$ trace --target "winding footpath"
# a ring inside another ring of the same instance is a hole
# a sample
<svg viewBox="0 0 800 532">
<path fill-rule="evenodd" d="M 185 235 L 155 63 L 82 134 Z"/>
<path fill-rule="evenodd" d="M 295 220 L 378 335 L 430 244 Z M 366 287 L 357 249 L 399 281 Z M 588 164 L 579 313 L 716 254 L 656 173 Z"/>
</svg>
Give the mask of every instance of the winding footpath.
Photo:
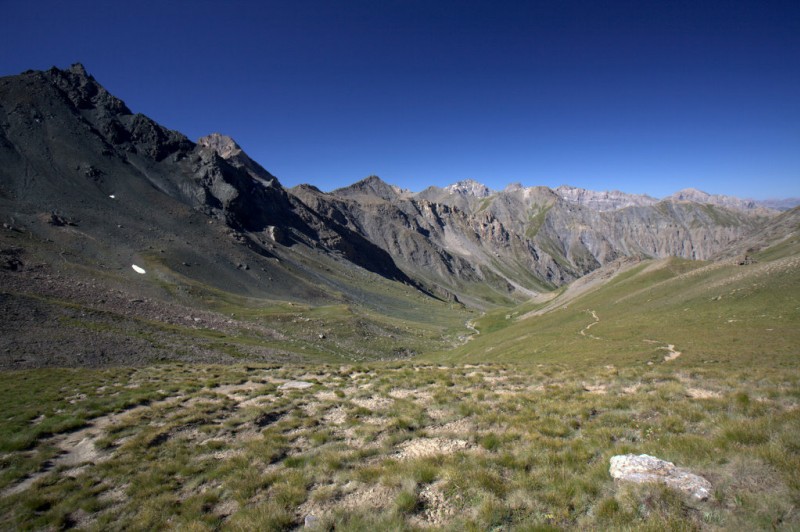
<svg viewBox="0 0 800 532">
<path fill-rule="evenodd" d="M 580 331 L 580 335 L 587 337 L 597 340 L 600 340 L 600 338 L 587 333 L 588 330 L 595 325 L 600 322 L 600 320 L 596 313 L 596 311 L 587 309 L 587 312 L 590 312 L 592 316 L 595 321 L 586 326 L 585 328 Z"/>
<path fill-rule="evenodd" d="M 664 362 L 668 362 L 674 360 L 679 357 L 682 353 L 676 350 L 674 344 L 669 344 L 656 348 L 658 349 L 667 351 L 667 354 L 663 357 Z M 644 342 L 651 344 L 657 344 L 662 343 L 658 341 L 645 339 Z"/>
<path fill-rule="evenodd" d="M 668 354 L 664 356 L 664 362 L 668 362 L 677 358 L 683 354 L 679 351 L 675 350 L 675 344 L 668 344 L 667 346 L 658 348 L 660 349 L 668 351 Z"/>
</svg>

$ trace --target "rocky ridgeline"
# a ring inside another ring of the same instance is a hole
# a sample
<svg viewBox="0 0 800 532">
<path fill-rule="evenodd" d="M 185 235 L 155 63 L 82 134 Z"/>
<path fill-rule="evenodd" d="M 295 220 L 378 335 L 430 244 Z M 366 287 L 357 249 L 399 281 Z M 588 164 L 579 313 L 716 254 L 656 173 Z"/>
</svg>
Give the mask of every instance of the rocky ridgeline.
<svg viewBox="0 0 800 532">
<path fill-rule="evenodd" d="M 216 133 L 198 139 L 198 145 L 205 149 L 216 153 L 231 165 L 237 168 L 242 169 L 252 178 L 267 187 L 279 184 L 276 177 L 271 174 L 256 162 L 251 159 L 231 137 Z"/>
<path fill-rule="evenodd" d="M 645 195 L 628 194 L 620 191 L 607 191 L 599 192 L 563 185 L 556 188 L 554 191 L 558 196 L 565 200 L 585 206 L 597 211 L 610 211 L 628 207 L 639 206 L 651 206 L 657 204 L 658 200 L 652 197 Z"/>
<path fill-rule="evenodd" d="M 477 198 L 484 198 L 489 196 L 493 193 L 489 188 L 482 184 L 471 179 L 466 179 L 445 187 L 444 190 L 449 194 L 457 194 L 476 197 Z"/>
</svg>

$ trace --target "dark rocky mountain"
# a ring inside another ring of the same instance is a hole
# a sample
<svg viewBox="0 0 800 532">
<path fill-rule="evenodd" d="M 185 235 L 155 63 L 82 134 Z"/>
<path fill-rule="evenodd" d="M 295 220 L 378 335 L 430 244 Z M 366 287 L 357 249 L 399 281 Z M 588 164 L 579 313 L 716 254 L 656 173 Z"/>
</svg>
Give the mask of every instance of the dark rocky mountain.
<svg viewBox="0 0 800 532">
<path fill-rule="evenodd" d="M 649 197 L 618 192 L 599 193 L 565 186 L 555 189 L 511 185 L 499 193 L 469 179 L 444 188 L 431 187 L 415 195 L 374 176 L 327 194 L 307 184 L 287 191 L 276 178 L 242 151 L 232 138 L 216 133 L 194 142 L 133 111 L 106 90 L 78 64 L 66 70 L 53 69 L 0 79 L 0 215 L 8 225 L 49 243 L 50 254 L 66 254 L 88 267 L 123 268 L 143 257 L 170 272 L 235 292 L 309 301 L 354 297 L 358 289 L 335 280 L 334 269 L 360 268 L 447 300 L 457 299 L 477 308 L 507 300 L 522 300 L 539 291 L 555 288 L 618 258 L 628 256 L 712 258 L 732 242 L 758 230 L 775 212 L 738 200 L 686 190 L 661 202 Z"/>
<path fill-rule="evenodd" d="M 217 135 L 203 138 L 198 144 L 130 110 L 89 76 L 80 64 L 65 70 L 53 69 L 0 79 L 0 214 L 7 225 L 57 245 L 62 251 L 87 266 L 118 269 L 146 259 L 160 263 L 165 269 L 229 291 L 308 301 L 331 299 L 324 275 L 299 263 L 295 246 L 302 246 L 309 254 L 345 256 L 351 263 L 399 281 L 412 282 L 394 264 L 390 256 L 359 235 L 320 218 L 284 190 L 277 179 L 244 154 L 230 139 Z"/>
</svg>

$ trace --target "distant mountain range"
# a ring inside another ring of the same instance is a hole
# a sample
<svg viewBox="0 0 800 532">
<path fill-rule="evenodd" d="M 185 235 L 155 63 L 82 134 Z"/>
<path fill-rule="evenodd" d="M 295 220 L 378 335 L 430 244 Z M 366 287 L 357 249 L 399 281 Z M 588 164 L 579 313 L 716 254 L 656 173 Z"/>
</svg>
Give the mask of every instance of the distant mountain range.
<svg viewBox="0 0 800 532">
<path fill-rule="evenodd" d="M 561 198 L 600 211 L 606 211 L 635 206 L 648 206 L 657 204 L 660 200 L 649 195 L 631 194 L 615 190 L 611 191 L 593 191 L 567 185 L 562 185 L 552 190 Z M 709 204 L 743 210 L 788 210 L 800 205 L 800 198 L 793 198 L 758 201 L 723 195 L 714 195 L 692 188 L 688 188 L 678 191 L 662 200 L 686 201 L 705 204 Z M 497 193 L 477 181 L 466 179 L 445 187 L 444 191 L 452 195 L 463 195 L 484 198 Z M 417 196 L 422 197 L 437 197 L 441 190 L 437 187 L 432 187 Z M 511 192 L 525 189 L 520 183 L 509 184 L 503 192 Z"/>
<path fill-rule="evenodd" d="M 280 299 L 304 301 L 360 300 L 360 288 L 342 278 L 349 268 L 360 268 L 418 289 L 423 294 L 480 308 L 524 298 L 563 285 L 621 257 L 679 257 L 708 260 L 748 243 L 798 200 L 757 202 L 685 189 L 661 200 L 617 191 L 597 192 L 566 186 L 554 189 L 513 185 L 496 192 L 470 179 L 413 193 L 373 176 L 327 194 L 308 184 L 288 189 L 228 137 L 215 133 L 194 142 L 133 111 L 103 88 L 80 64 L 65 70 L 32 71 L 0 79 L 0 215 L 8 230 L 24 231 L 46 243 L 39 252 L 53 262 L 66 258 L 93 268 L 120 268 L 137 260 L 225 290 Z"/>
</svg>

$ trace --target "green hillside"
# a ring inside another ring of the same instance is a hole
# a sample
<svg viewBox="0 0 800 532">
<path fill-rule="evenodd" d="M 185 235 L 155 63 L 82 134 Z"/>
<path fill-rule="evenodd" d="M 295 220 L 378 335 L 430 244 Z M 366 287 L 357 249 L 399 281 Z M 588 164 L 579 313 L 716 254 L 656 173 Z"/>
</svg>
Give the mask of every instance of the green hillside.
<svg viewBox="0 0 800 532">
<path fill-rule="evenodd" d="M 718 363 L 796 365 L 800 335 L 800 259 L 792 249 L 797 243 L 786 242 L 754 256 L 757 262 L 752 264 L 694 262 L 675 258 L 626 264 L 608 281 L 599 280 L 581 294 L 567 288 L 549 302 L 527 303 L 512 310 L 496 310 L 475 321 L 475 328 L 481 332 L 459 348 L 430 356 L 435 359 L 456 362 L 563 362 L 586 365 L 663 363 L 666 354 L 681 352 L 670 364 L 713 364 Z M 591 285 L 592 279 L 578 281 Z M 604 272 L 597 272 L 592 276 L 600 277 Z"/>
</svg>

